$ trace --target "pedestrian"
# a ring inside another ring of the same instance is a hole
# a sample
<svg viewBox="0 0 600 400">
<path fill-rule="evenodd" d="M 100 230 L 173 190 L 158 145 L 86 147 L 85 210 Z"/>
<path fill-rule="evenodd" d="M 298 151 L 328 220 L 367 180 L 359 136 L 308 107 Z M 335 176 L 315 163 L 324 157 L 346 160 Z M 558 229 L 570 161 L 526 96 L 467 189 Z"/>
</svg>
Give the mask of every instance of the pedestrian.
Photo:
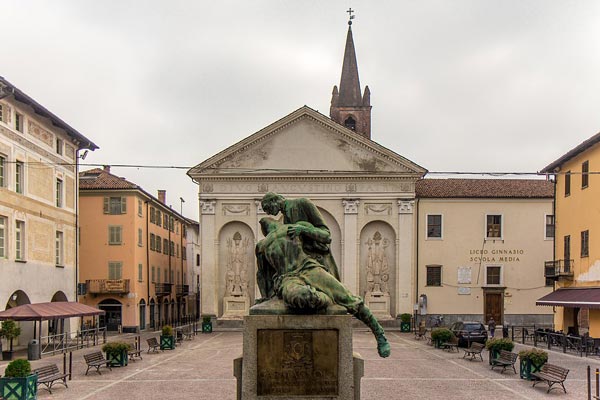
<svg viewBox="0 0 600 400">
<path fill-rule="evenodd" d="M 490 336 L 493 338 L 495 334 L 496 323 L 493 317 L 490 317 L 490 319 L 488 322 L 488 328 L 490 332 Z"/>
</svg>

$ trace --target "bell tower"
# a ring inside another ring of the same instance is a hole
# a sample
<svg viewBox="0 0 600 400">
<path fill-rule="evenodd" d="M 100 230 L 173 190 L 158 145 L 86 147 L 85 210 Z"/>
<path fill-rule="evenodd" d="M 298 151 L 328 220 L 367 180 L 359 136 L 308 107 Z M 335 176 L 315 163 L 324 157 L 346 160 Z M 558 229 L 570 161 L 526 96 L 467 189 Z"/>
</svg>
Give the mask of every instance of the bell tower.
<svg viewBox="0 0 600 400">
<path fill-rule="evenodd" d="M 330 116 L 332 120 L 354 131 L 371 140 L 371 116 L 370 91 L 367 85 L 361 97 L 361 91 L 358 70 L 351 26 L 354 17 L 352 8 L 347 11 L 349 14 L 348 29 L 342 71 L 339 88 L 334 85 L 332 96 L 330 111 Z"/>
</svg>

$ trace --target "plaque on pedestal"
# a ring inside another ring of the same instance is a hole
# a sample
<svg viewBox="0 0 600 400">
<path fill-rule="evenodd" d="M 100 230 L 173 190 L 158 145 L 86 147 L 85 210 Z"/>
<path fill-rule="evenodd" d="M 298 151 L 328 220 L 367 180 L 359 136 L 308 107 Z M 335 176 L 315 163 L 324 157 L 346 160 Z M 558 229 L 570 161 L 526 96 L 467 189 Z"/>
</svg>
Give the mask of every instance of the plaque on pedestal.
<svg viewBox="0 0 600 400">
<path fill-rule="evenodd" d="M 243 358 L 234 361 L 234 369 L 238 382 L 238 398 L 245 400 L 261 399 L 265 400 L 288 399 L 292 397 L 296 400 L 338 399 L 351 400 L 360 398 L 360 380 L 363 375 L 363 362 L 359 355 L 354 355 L 352 351 L 352 318 L 341 306 L 333 306 L 318 314 L 300 315 L 289 314 L 281 300 L 272 300 L 250 308 L 250 315 L 244 317 L 244 331 Z"/>
<path fill-rule="evenodd" d="M 250 302 L 249 297 L 245 296 L 227 296 L 223 298 L 223 314 L 221 319 L 242 319 L 247 313 L 249 308 Z"/>
<path fill-rule="evenodd" d="M 367 306 L 378 320 L 388 320 L 392 319 L 390 312 L 390 297 L 389 293 L 377 292 L 367 292 L 364 297 L 364 301 Z"/>
</svg>

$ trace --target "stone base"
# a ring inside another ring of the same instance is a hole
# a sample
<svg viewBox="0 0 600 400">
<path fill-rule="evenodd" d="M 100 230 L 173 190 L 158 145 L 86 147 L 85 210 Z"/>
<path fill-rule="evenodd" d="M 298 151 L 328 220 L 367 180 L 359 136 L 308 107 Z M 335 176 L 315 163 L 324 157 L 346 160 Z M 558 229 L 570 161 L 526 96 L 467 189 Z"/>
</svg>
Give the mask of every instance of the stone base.
<svg viewBox="0 0 600 400">
<path fill-rule="evenodd" d="M 388 320 L 392 319 L 390 312 L 390 297 L 389 293 L 375 292 L 369 292 L 365 294 L 364 301 L 367 306 L 378 320 Z"/>
<path fill-rule="evenodd" d="M 363 362 L 359 355 L 352 355 L 352 317 L 340 306 L 331 307 L 320 314 L 303 315 L 283 314 L 286 310 L 282 302 L 277 299 L 251 307 L 249 316 L 244 317 L 243 358 L 234 359 L 234 374 L 238 379 L 238 399 L 247 400 L 265 400 L 294 398 L 296 400 L 337 399 L 351 400 L 360 398 L 360 380 L 364 373 Z"/>
<path fill-rule="evenodd" d="M 242 319 L 246 315 L 250 306 L 250 301 L 249 297 L 245 296 L 228 296 L 223 298 L 223 314 L 219 319 Z"/>
</svg>

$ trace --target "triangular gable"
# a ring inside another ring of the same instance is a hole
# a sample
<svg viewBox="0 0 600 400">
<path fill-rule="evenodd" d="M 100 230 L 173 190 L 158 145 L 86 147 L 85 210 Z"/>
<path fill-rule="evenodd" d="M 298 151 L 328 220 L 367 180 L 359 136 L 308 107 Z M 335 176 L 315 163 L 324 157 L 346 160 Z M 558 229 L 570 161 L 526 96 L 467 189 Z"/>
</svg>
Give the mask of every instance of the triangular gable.
<svg viewBox="0 0 600 400">
<path fill-rule="evenodd" d="M 421 175 L 426 173 L 425 169 L 390 150 L 342 126 L 307 106 L 303 107 L 224 150 L 189 170 L 188 175 L 192 176 L 203 175 L 252 173 L 259 174 L 297 173 L 302 172 L 333 174 L 342 173 L 358 174 L 371 173 Z"/>
</svg>

